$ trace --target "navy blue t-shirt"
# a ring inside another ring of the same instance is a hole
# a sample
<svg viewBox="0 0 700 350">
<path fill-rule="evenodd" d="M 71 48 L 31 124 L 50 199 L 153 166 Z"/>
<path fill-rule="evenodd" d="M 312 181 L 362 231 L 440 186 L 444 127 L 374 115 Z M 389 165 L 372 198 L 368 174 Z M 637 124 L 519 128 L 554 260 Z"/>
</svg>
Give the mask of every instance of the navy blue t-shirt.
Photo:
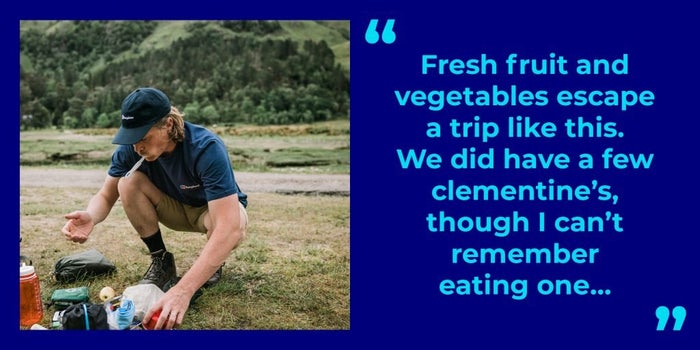
<svg viewBox="0 0 700 350">
<path fill-rule="evenodd" d="M 232 194 L 238 194 L 238 200 L 247 207 L 247 195 L 241 191 L 236 181 L 225 144 L 220 138 L 208 129 L 185 121 L 185 134 L 184 141 L 177 144 L 173 152 L 167 155 L 163 155 L 153 162 L 143 162 L 138 170 L 146 174 L 153 184 L 164 193 L 178 201 L 195 207 L 204 206 L 209 201 L 225 197 Z M 136 164 L 140 157 L 134 150 L 132 145 L 119 145 L 112 156 L 112 163 L 108 171 L 109 176 L 122 177 Z"/>
</svg>

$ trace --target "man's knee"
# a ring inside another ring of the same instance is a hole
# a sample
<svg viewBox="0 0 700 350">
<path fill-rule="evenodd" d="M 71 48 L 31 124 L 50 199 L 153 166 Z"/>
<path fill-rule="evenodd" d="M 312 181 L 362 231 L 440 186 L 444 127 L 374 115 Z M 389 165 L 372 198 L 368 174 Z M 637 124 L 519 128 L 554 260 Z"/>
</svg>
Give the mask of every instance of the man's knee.
<svg viewBox="0 0 700 350">
<path fill-rule="evenodd" d="M 118 190 L 120 197 L 127 196 L 139 190 L 140 187 L 138 183 L 146 177 L 143 173 L 137 171 L 129 177 L 123 177 L 119 179 L 118 186 Z"/>
<path fill-rule="evenodd" d="M 121 178 L 118 183 L 118 190 L 120 198 L 124 201 L 128 201 L 134 198 L 141 198 L 145 195 L 152 204 L 155 205 L 160 201 L 161 193 L 152 183 L 148 177 L 143 172 L 136 171 L 130 176 Z"/>
</svg>

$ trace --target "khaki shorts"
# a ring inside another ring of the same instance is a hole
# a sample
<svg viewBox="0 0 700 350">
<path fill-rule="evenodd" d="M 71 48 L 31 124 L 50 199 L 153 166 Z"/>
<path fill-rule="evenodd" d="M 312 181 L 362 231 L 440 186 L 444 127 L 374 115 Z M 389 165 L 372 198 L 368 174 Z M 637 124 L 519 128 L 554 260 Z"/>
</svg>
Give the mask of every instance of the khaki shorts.
<svg viewBox="0 0 700 350">
<path fill-rule="evenodd" d="M 171 229 L 179 231 L 207 233 L 207 230 L 204 224 L 204 217 L 208 210 L 208 206 L 194 207 L 177 201 L 164 194 L 161 200 L 156 207 L 156 211 L 160 222 Z M 240 226 L 241 232 L 245 233 L 248 221 L 248 216 L 245 207 L 238 201 L 240 213 Z"/>
</svg>

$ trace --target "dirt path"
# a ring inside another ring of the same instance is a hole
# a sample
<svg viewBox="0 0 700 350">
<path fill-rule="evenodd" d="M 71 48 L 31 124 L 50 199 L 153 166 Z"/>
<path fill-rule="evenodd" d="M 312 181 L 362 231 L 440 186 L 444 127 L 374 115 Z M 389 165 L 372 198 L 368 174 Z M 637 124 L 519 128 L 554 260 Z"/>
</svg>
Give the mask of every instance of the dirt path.
<svg viewBox="0 0 700 350">
<path fill-rule="evenodd" d="M 316 194 L 349 196 L 349 175 L 290 174 L 254 173 L 236 172 L 236 178 L 239 184 L 245 192 L 253 193 L 258 192 L 267 192 L 289 194 Z M 105 179 L 106 171 L 102 170 L 46 169 L 42 168 L 20 167 L 20 187 L 72 187 L 99 188 Z"/>
</svg>

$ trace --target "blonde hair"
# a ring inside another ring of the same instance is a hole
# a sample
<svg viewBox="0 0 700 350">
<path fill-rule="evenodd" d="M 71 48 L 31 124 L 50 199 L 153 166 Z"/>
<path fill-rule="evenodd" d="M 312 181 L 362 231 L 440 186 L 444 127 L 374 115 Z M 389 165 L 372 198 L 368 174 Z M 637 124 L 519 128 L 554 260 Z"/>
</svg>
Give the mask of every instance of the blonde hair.
<svg viewBox="0 0 700 350">
<path fill-rule="evenodd" d="M 173 126 L 168 132 L 170 139 L 177 143 L 178 142 L 182 142 L 184 139 L 184 114 L 175 107 L 171 106 L 171 110 L 169 114 L 164 117 L 155 124 L 154 127 L 163 128 L 166 124 L 169 117 L 173 120 Z"/>
</svg>

